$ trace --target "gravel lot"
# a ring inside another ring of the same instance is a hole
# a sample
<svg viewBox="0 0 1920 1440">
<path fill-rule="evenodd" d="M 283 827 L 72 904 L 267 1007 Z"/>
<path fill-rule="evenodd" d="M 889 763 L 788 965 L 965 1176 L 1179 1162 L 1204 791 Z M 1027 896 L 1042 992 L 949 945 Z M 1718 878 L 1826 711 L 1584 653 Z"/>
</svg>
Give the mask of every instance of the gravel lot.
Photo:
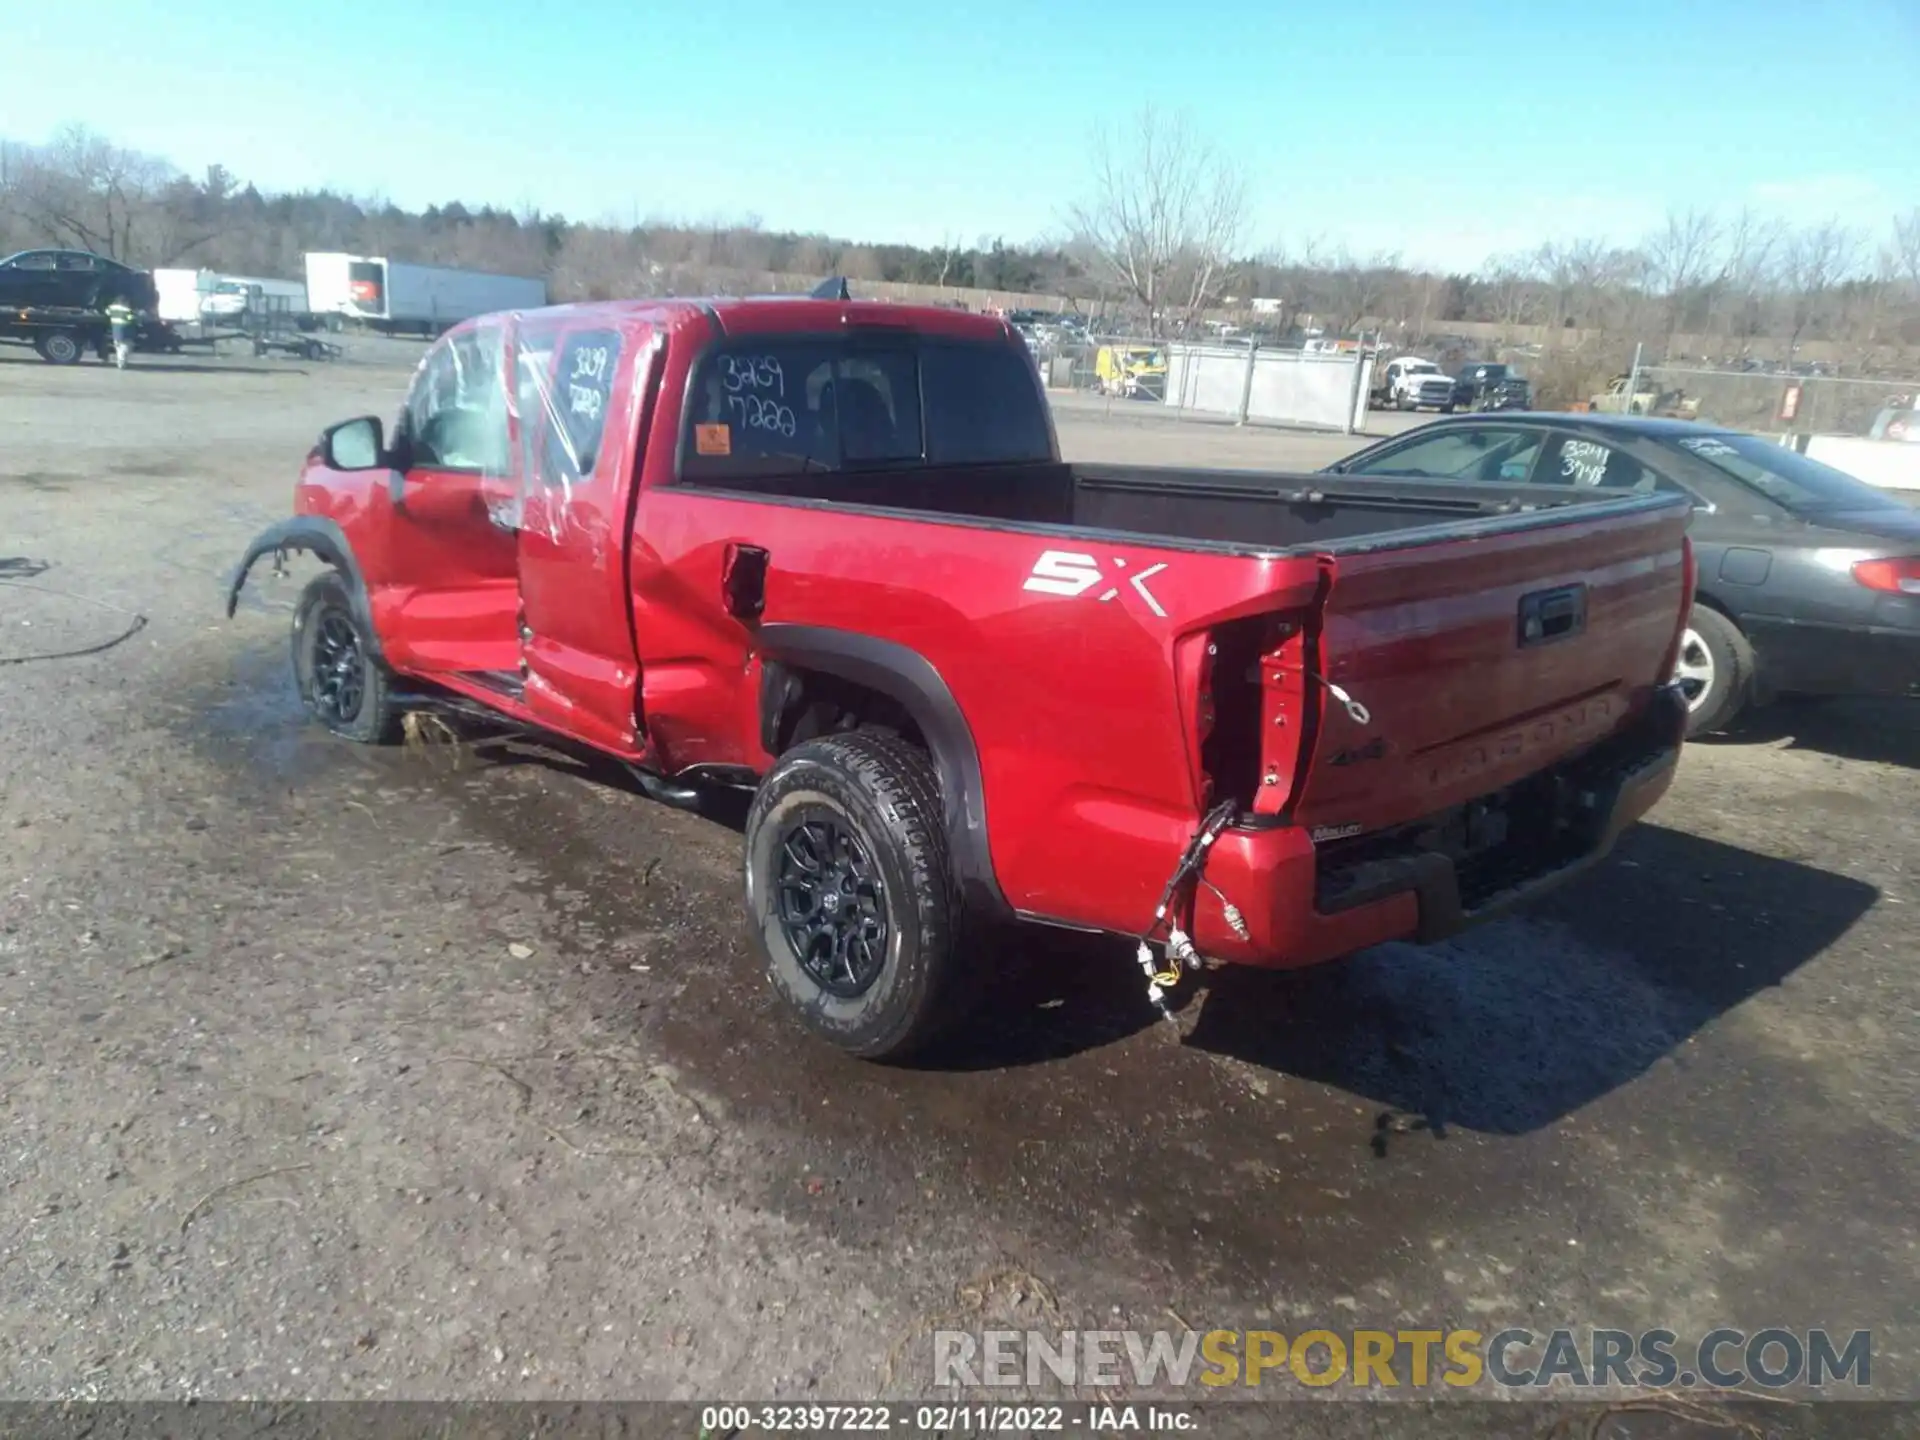
<svg viewBox="0 0 1920 1440">
<path fill-rule="evenodd" d="M 1771 714 L 1739 737 L 1690 747 L 1675 792 L 1602 871 L 1544 907 L 1430 951 L 1392 945 L 1304 976 L 1225 975 L 1175 1032 L 1146 1012 L 1122 949 L 1053 939 L 971 1048 L 946 1068 L 899 1071 L 846 1062 L 805 1038 L 777 1007 L 739 938 L 735 832 L 642 800 L 588 765 L 529 751 L 347 747 L 301 722 L 286 669 L 287 617 L 301 580 L 260 577 L 235 621 L 220 613 L 222 582 L 255 530 L 285 514 L 299 456 L 326 421 L 395 408 L 417 346 L 364 341 L 336 365 L 141 358 L 126 374 L 0 350 L 0 551 L 52 567 L 0 592 L 0 658 L 102 644 L 144 615 L 139 633 L 96 656 L 0 667 L 0 1118 L 0 1374 L 10 1397 L 848 1397 L 926 1393 L 925 1328 L 1021 1315 L 1105 1327 L 1370 1325 L 1873 1328 L 1876 1390 L 1916 1394 L 1916 1007 L 1913 906 L 1920 892 L 1920 714 L 1899 705 L 1840 704 Z M 1058 410 L 1070 455 L 1307 469 L 1362 442 L 1166 422 L 1078 401 Z"/>
</svg>

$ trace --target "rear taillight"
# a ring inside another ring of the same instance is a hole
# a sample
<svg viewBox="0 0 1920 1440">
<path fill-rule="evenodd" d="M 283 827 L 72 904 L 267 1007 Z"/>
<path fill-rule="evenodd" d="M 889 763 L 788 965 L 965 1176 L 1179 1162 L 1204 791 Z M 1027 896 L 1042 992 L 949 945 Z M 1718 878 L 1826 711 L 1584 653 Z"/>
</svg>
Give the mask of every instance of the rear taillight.
<svg viewBox="0 0 1920 1440">
<path fill-rule="evenodd" d="M 1850 570 L 1856 582 L 1870 589 L 1895 594 L 1920 595 L 1920 557 L 1905 557 L 1866 560 L 1855 563 Z"/>
<path fill-rule="evenodd" d="M 1697 584 L 1697 559 L 1689 536 L 1683 536 L 1682 593 L 1683 601 L 1677 627 L 1659 674 L 1663 683 L 1671 679 L 1678 661 L 1690 615 Z"/>
</svg>

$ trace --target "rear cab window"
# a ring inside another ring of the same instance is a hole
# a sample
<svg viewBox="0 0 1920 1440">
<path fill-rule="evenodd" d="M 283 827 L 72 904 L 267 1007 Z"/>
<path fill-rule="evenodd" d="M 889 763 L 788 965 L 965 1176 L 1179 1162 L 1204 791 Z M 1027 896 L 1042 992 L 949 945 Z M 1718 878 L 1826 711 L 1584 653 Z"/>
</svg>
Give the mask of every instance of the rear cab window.
<svg viewBox="0 0 1920 1440">
<path fill-rule="evenodd" d="M 910 336 L 767 335 L 729 340 L 701 358 L 689 383 L 681 443 L 680 481 L 722 487 L 729 481 L 861 469 L 914 469 L 929 466 L 1049 463 L 1054 458 L 1051 432 L 1036 375 L 1024 351 L 1013 344 Z"/>
</svg>

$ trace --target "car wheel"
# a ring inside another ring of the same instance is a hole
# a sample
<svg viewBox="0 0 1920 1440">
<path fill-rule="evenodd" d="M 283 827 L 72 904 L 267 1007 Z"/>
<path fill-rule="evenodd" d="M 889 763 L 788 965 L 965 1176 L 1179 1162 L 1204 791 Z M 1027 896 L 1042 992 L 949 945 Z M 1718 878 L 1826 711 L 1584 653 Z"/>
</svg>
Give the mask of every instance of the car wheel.
<svg viewBox="0 0 1920 1440">
<path fill-rule="evenodd" d="M 331 571 L 314 579 L 303 592 L 295 610 L 292 633 L 292 661 L 297 691 L 308 714 L 338 736 L 365 744 L 389 743 L 397 737 L 400 716 L 392 701 L 388 671 L 375 657 L 373 644 L 357 615 L 347 583 L 338 571 Z"/>
<path fill-rule="evenodd" d="M 1696 605 L 1690 614 L 1672 677 L 1680 687 L 1688 705 L 1687 735 L 1691 737 L 1726 728 L 1747 702 L 1753 674 L 1753 651 L 1741 631 L 1723 615 L 1703 605 Z"/>
<path fill-rule="evenodd" d="M 45 333 L 36 347 L 44 359 L 53 364 L 68 365 L 79 363 L 84 356 L 85 348 L 82 338 L 77 332 L 62 330 Z"/>
<path fill-rule="evenodd" d="M 1439 407 L 1439 413 L 1445 415 L 1454 414 L 1455 406 L 1450 403 Z"/>
<path fill-rule="evenodd" d="M 807 742 L 787 752 L 760 785 L 745 830 L 745 897 L 749 932 L 773 985 L 813 1033 L 850 1054 L 874 1060 L 900 1060 L 920 1050 L 971 1009 L 959 956 L 960 902 L 950 866 L 937 778 L 927 753 L 895 736 L 863 731 Z"/>
</svg>

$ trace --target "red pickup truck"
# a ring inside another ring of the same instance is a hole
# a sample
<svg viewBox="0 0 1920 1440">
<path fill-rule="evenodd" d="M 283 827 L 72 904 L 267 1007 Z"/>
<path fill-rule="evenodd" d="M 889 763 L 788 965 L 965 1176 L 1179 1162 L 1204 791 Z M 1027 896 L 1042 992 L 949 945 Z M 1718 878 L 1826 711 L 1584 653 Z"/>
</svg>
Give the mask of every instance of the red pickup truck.
<svg viewBox="0 0 1920 1440">
<path fill-rule="evenodd" d="M 1014 918 L 1124 936 L 1159 985 L 1202 963 L 1306 966 L 1388 940 L 1438 938 L 1592 864 L 1670 785 L 1687 712 L 1668 682 L 1693 586 L 1685 499 L 1509 486 L 1062 463 L 1044 391 L 1019 336 L 1001 319 L 850 300 L 779 299 L 595 303 L 487 317 L 455 328 L 423 357 L 390 438 L 372 416 L 327 429 L 299 475 L 292 518 L 256 538 L 232 581 L 228 614 L 259 557 L 302 548 L 332 566 L 301 595 L 293 623 L 294 678 L 313 717 L 355 741 L 386 740 L 413 705 L 472 706 L 616 756 L 654 797 L 689 805 L 717 786 L 754 790 L 744 843 L 746 923 L 775 984 L 820 1036 L 868 1058 L 906 1055 L 964 1012 L 981 967 L 976 923 Z"/>
</svg>

